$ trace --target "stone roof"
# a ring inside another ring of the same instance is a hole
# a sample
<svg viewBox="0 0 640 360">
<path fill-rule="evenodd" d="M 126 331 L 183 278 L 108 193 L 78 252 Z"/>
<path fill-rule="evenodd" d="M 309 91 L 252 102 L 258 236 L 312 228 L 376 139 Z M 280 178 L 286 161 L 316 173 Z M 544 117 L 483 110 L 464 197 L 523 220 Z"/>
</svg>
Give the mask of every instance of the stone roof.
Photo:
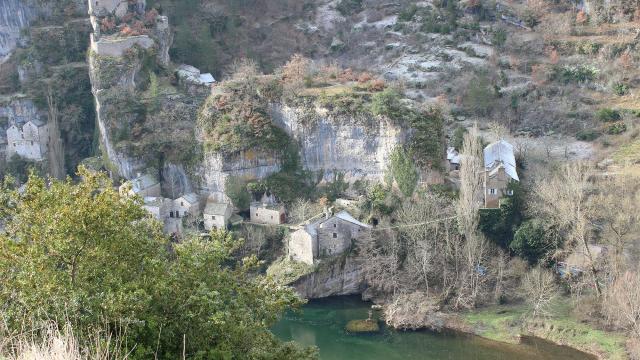
<svg viewBox="0 0 640 360">
<path fill-rule="evenodd" d="M 191 204 L 196 204 L 198 201 L 198 195 L 195 193 L 189 193 L 181 196 L 179 199 L 183 199 L 190 203 Z"/>
<path fill-rule="evenodd" d="M 344 210 L 333 216 L 326 219 L 322 219 L 314 222 L 310 224 L 304 226 L 304 230 L 313 237 L 315 237 L 317 233 L 318 226 L 325 222 L 334 218 L 338 218 L 342 220 L 346 221 L 364 228 L 371 228 L 371 225 L 365 224 L 357 220 L 350 214 Z"/>
<path fill-rule="evenodd" d="M 365 224 L 359 221 L 354 218 L 346 211 L 342 211 L 337 214 L 334 216 L 341 219 L 359 226 L 366 228 L 371 228 L 371 226 L 367 224 Z"/>
<path fill-rule="evenodd" d="M 226 215 L 227 211 L 231 206 L 230 204 L 224 203 L 215 203 L 211 202 L 206 204 L 206 206 L 204 210 L 204 214 L 211 215 Z"/>
<path fill-rule="evenodd" d="M 153 186 L 157 185 L 159 183 L 154 176 L 147 174 L 146 174 L 132 180 L 131 181 L 132 187 L 132 191 L 135 193 L 148 189 Z"/>
<path fill-rule="evenodd" d="M 285 207 L 281 204 L 273 203 L 253 202 L 252 201 L 251 206 L 252 207 L 271 210 L 278 211 L 282 210 Z"/>
<path fill-rule="evenodd" d="M 38 127 L 40 127 L 46 125 L 46 122 L 43 121 L 39 119 L 30 119 L 32 120 L 27 121 L 32 123 Z"/>
<path fill-rule="evenodd" d="M 164 203 L 166 199 L 161 197 L 144 197 L 144 205 L 149 206 L 162 206 Z"/>
<path fill-rule="evenodd" d="M 484 150 L 484 165 L 486 171 L 492 171 L 502 165 L 504 168 L 506 173 L 514 180 L 519 181 L 519 179 L 516 168 L 516 164 L 513 146 L 504 140 L 500 140 L 489 145 Z"/>
</svg>

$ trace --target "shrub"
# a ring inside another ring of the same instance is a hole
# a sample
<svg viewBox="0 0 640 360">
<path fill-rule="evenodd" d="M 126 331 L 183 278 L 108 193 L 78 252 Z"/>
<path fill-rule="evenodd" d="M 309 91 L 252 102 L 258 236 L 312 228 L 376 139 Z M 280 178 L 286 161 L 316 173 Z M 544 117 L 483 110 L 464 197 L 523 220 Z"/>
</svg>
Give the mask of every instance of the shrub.
<svg viewBox="0 0 640 360">
<path fill-rule="evenodd" d="M 455 149 L 459 151 L 461 151 L 463 147 L 464 140 L 464 136 L 467 132 L 466 128 L 462 126 L 458 126 L 454 132 L 453 137 L 452 144 Z"/>
<path fill-rule="evenodd" d="M 612 122 L 619 121 L 623 118 L 622 117 L 619 111 L 613 109 L 607 108 L 601 108 L 596 114 L 597 119 L 603 122 Z"/>
<path fill-rule="evenodd" d="M 585 129 L 587 130 L 583 130 L 579 131 L 576 135 L 576 140 L 587 141 L 592 141 L 598 138 L 601 134 L 599 131 L 592 129 Z"/>
<path fill-rule="evenodd" d="M 416 187 L 419 176 L 414 164 L 413 160 L 401 146 L 396 146 L 390 157 L 389 168 L 389 175 L 394 179 L 400 190 L 405 197 L 411 197 Z"/>
<path fill-rule="evenodd" d="M 338 10 L 342 15 L 346 16 L 351 15 L 362 10 L 363 6 L 363 1 L 361 0 L 340 0 L 340 1 L 336 6 L 336 10 Z"/>
<path fill-rule="evenodd" d="M 493 30 L 492 38 L 492 44 L 498 47 L 502 47 L 505 43 L 507 39 L 507 32 L 503 29 L 498 29 L 494 31 Z"/>
<path fill-rule="evenodd" d="M 629 86 L 623 83 L 615 83 L 613 86 L 613 91 L 616 95 L 621 96 L 623 96 L 629 93 Z"/>
<path fill-rule="evenodd" d="M 250 194 L 247 189 L 247 184 L 243 179 L 236 177 L 227 177 L 225 184 L 225 192 L 232 202 L 234 206 L 241 210 L 249 208 L 251 200 Z"/>
<path fill-rule="evenodd" d="M 623 122 L 617 122 L 612 124 L 607 127 L 607 134 L 613 135 L 617 135 L 622 133 L 626 131 L 627 127 L 625 123 Z"/>
<path fill-rule="evenodd" d="M 405 108 L 401 101 L 401 94 L 396 90 L 390 88 L 373 95 L 371 103 L 371 110 L 374 115 L 379 115 L 386 116 L 394 120 L 402 119 L 406 109 Z"/>
<path fill-rule="evenodd" d="M 406 8 L 401 11 L 398 17 L 398 21 L 407 22 L 413 20 L 413 19 L 416 14 L 418 10 L 418 9 L 417 5 L 413 4 L 410 5 L 410 6 Z"/>
<path fill-rule="evenodd" d="M 582 65 L 572 66 L 566 65 L 561 67 L 555 67 L 553 77 L 565 83 L 573 82 L 582 83 L 592 81 L 600 71 L 596 68 L 588 65 Z"/>
<path fill-rule="evenodd" d="M 510 245 L 510 248 L 518 255 L 526 259 L 531 263 L 535 263 L 552 250 L 552 243 L 546 234 L 547 230 L 541 221 L 535 219 L 524 222 L 516 231 L 513 240 Z"/>
</svg>

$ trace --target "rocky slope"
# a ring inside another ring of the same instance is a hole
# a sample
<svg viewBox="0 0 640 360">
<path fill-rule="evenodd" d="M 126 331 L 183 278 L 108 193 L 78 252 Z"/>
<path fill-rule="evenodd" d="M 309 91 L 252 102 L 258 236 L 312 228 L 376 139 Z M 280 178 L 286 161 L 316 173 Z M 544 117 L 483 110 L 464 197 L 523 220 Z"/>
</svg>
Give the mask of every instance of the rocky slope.
<svg viewBox="0 0 640 360">
<path fill-rule="evenodd" d="M 289 286 L 292 286 L 301 297 L 308 299 L 322 298 L 332 296 L 360 294 L 366 289 L 366 284 L 360 261 L 352 256 L 343 256 L 328 261 L 319 265 L 315 272 L 303 276 Z"/>
</svg>

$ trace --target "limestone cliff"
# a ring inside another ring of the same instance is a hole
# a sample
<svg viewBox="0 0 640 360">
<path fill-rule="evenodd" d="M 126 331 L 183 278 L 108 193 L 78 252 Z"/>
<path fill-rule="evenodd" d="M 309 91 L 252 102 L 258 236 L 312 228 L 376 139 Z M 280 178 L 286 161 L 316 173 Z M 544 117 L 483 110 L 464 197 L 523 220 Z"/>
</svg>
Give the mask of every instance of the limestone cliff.
<svg viewBox="0 0 640 360">
<path fill-rule="evenodd" d="M 313 109 L 313 122 L 308 121 L 308 111 L 300 108 L 295 108 L 288 106 L 277 105 L 272 107 L 272 116 L 275 122 L 289 133 L 298 143 L 300 150 L 300 155 L 305 169 L 316 172 L 323 171 L 323 180 L 331 182 L 337 172 L 345 174 L 345 181 L 351 182 L 361 179 L 382 181 L 389 157 L 395 146 L 405 142 L 408 133 L 399 126 L 395 125 L 387 118 L 370 115 L 364 119 L 357 118 L 363 116 L 342 116 L 336 117 L 326 114 L 325 109 Z"/>
<path fill-rule="evenodd" d="M 382 180 L 386 169 L 387 160 L 395 146 L 404 142 L 408 132 L 385 118 L 378 118 L 371 115 L 366 119 L 346 116 L 336 117 L 326 115 L 322 110 L 314 110 L 314 120 L 310 123 L 308 119 L 308 109 L 273 103 L 270 107 L 271 121 L 286 132 L 298 146 L 301 163 L 304 169 L 322 175 L 322 181 L 332 182 L 337 173 L 344 174 L 345 181 L 352 182 L 359 180 Z M 223 199 L 224 187 L 227 178 L 231 176 L 251 180 L 261 180 L 281 170 L 281 160 L 278 151 L 258 150 L 249 149 L 232 154 L 224 154 L 217 152 L 208 152 L 202 165 L 203 181 L 207 190 Z"/>
<path fill-rule="evenodd" d="M 35 7 L 26 5 L 24 1 L 18 0 L 2 0 L 0 3 L 0 63 L 12 52 L 16 45 L 20 34 L 20 30 L 29 25 L 29 22 L 36 16 L 36 11 Z"/>
<path fill-rule="evenodd" d="M 366 289 L 366 284 L 360 261 L 352 256 L 343 256 L 319 265 L 316 271 L 302 277 L 290 284 L 301 297 L 309 299 L 320 298 L 332 296 L 360 294 Z"/>
</svg>

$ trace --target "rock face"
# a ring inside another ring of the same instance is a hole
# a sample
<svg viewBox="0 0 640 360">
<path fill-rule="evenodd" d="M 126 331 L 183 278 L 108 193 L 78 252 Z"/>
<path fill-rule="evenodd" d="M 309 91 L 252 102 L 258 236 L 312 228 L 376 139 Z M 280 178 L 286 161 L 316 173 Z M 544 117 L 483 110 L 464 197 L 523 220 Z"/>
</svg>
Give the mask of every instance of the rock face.
<svg viewBox="0 0 640 360">
<path fill-rule="evenodd" d="M 345 174 L 345 181 L 350 182 L 361 179 L 374 180 L 382 180 L 390 154 L 396 145 L 404 142 L 408 134 L 405 130 L 393 124 L 388 119 L 380 118 L 360 118 L 342 117 L 336 118 L 326 115 L 322 109 L 315 109 L 314 119 L 310 122 L 303 110 L 286 106 L 274 105 L 272 109 L 272 116 L 277 125 L 286 130 L 292 138 L 296 140 L 300 148 L 300 156 L 305 169 L 317 172 L 324 171 L 323 180 L 331 182 L 337 173 Z"/>
<path fill-rule="evenodd" d="M 0 3 L 0 62 L 2 62 L 13 50 L 16 46 L 21 29 L 29 25 L 29 22 L 36 16 L 36 10 L 33 6 L 29 6 L 20 0 L 2 0 Z"/>
<path fill-rule="evenodd" d="M 124 37 L 118 36 L 101 36 L 99 22 L 102 12 L 98 11 L 103 8 L 96 6 L 97 2 L 91 0 L 91 22 L 94 28 L 91 37 L 91 50 L 89 60 L 89 69 L 96 106 L 97 121 L 100 132 L 102 151 L 110 166 L 110 170 L 125 178 L 129 179 L 146 170 L 146 161 L 140 157 L 133 157 L 124 149 L 115 148 L 114 134 L 130 133 L 130 124 L 134 123 L 140 114 L 136 114 L 136 108 L 140 107 L 134 101 L 140 97 L 136 90 L 145 63 L 154 62 L 161 66 L 169 65 L 168 49 L 171 45 L 172 36 L 168 23 L 168 17 L 158 15 L 150 35 Z M 142 8 L 136 7 L 136 12 L 144 12 L 144 1 L 139 1 L 135 4 L 142 4 Z M 119 3 L 111 1 L 101 6 L 107 5 L 108 10 Z"/>
<path fill-rule="evenodd" d="M 351 256 L 336 258 L 330 262 L 320 264 L 315 272 L 309 274 L 304 276 L 290 284 L 300 296 L 308 299 L 321 298 L 332 296 L 361 294 L 365 289 L 366 285 L 360 261 Z"/>
</svg>

